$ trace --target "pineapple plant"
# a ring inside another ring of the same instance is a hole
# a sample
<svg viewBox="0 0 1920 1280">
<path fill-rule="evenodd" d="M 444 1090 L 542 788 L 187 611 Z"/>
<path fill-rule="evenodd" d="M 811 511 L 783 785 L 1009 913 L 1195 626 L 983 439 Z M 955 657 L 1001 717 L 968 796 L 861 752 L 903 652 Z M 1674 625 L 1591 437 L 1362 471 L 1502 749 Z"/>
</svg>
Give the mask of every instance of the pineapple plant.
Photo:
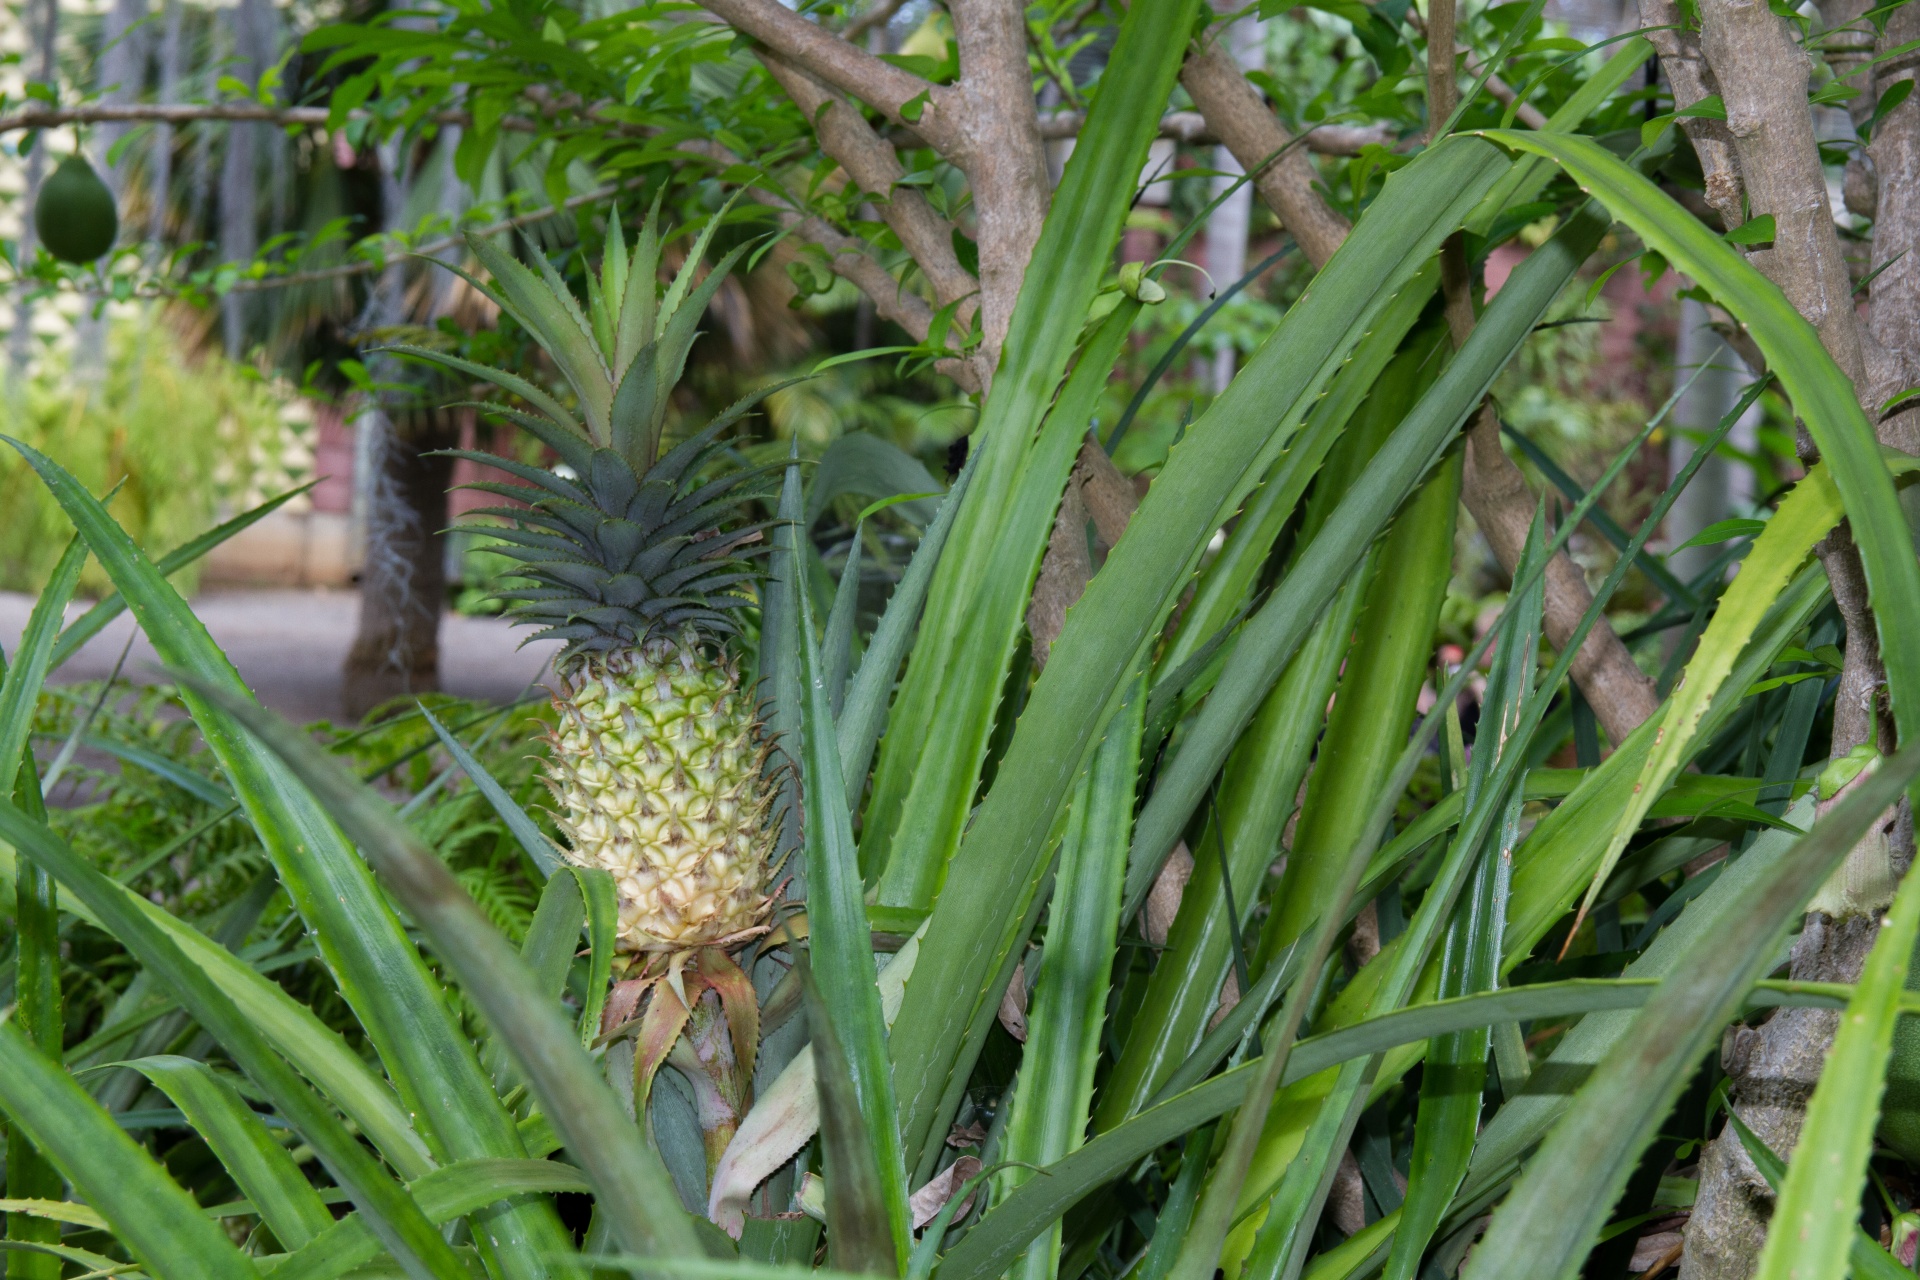
<svg viewBox="0 0 1920 1280">
<path fill-rule="evenodd" d="M 488 528 L 520 566 L 501 598 L 518 621 L 538 627 L 532 639 L 560 639 L 545 773 L 568 861 L 609 873 L 617 888 L 621 963 L 605 1030 L 638 1029 L 635 1096 L 642 1100 L 660 1063 L 672 1060 L 693 1082 L 713 1159 L 747 1106 L 756 1036 L 754 992 L 731 954 L 767 930 L 778 826 L 767 739 L 731 648 L 765 524 L 741 518 L 769 468 L 725 467 L 723 434 L 767 393 L 747 398 L 664 452 L 669 402 L 706 306 L 743 249 L 696 281 L 712 223 L 663 292 L 659 285 L 662 240 L 650 215 L 629 251 L 615 218 L 584 308 L 553 265 L 535 249 L 532 268 L 488 241 L 469 236 L 469 247 L 493 283 L 460 272 L 538 340 L 573 392 L 571 405 L 512 373 L 420 347 L 395 348 L 496 385 L 528 406 L 478 405 L 525 428 L 558 456 L 551 470 L 480 452 L 456 453 L 515 475 L 523 484 L 483 482 L 473 486 L 525 505 L 482 508 L 507 526 Z"/>
</svg>

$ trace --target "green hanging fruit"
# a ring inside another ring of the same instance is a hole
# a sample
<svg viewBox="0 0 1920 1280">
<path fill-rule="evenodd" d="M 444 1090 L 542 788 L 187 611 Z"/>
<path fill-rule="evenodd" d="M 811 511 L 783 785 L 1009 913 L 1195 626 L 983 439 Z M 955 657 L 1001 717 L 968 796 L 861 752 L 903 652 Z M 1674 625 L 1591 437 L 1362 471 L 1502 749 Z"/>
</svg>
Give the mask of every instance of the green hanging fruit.
<svg viewBox="0 0 1920 1280">
<path fill-rule="evenodd" d="M 40 242 L 57 258 L 75 264 L 87 264 L 106 254 L 113 246 L 119 227 L 113 194 L 86 159 L 77 152 L 62 161 L 53 174 L 42 183 L 35 205 L 35 226 Z"/>
</svg>

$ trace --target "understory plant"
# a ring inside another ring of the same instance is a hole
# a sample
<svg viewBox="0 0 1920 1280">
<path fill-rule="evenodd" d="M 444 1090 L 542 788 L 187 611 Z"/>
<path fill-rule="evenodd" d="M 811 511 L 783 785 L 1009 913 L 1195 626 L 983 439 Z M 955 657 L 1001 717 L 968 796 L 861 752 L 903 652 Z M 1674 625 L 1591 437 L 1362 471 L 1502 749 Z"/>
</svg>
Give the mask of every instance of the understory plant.
<svg viewBox="0 0 1920 1280">
<path fill-rule="evenodd" d="M 1362 97 L 1397 133 L 1321 170 L 1260 101 L 1196 0 L 1141 1 L 1106 16 L 1098 80 L 1076 86 L 1059 34 L 1079 18 L 954 0 L 955 59 L 877 58 L 833 29 L 839 10 L 707 0 L 732 31 L 649 10 L 609 18 L 464 8 L 430 31 L 374 23 L 321 37 L 366 95 L 469 85 L 476 127 L 547 75 L 579 81 L 542 127 L 661 189 L 687 154 L 714 165 L 706 221 L 687 239 L 625 199 L 566 256 L 473 236 L 468 281 L 537 341 L 545 362 L 507 370 L 413 349 L 480 386 L 479 409 L 534 436 L 539 462 L 466 454 L 510 474 L 487 518 L 516 572 L 499 597 L 560 648 L 541 720 L 430 701 L 345 736 L 304 732 L 263 711 L 167 577 L 260 511 L 154 559 L 51 448 L 12 439 L 72 528 L 0 684 L 0 839 L 13 892 L 12 1016 L 0 1024 L 10 1275 L 876 1276 L 910 1280 L 1298 1280 L 1624 1276 L 1630 1269 L 1811 1278 L 1904 1273 L 1920 1186 L 1907 974 L 1920 929 L 1906 797 L 1920 773 L 1920 570 L 1901 492 L 1918 470 L 1862 357 L 1796 271 L 1806 229 L 1757 182 L 1710 227 L 1671 193 L 1726 154 L 1750 81 L 1706 83 L 1682 56 L 1749 18 L 1711 0 L 1598 50 L 1540 33 L 1541 7 L 1341 10 L 1380 75 Z M 1495 386 L 1555 310 L 1599 287 L 1592 259 L 1629 236 L 1714 310 L 1754 377 L 1630 529 L 1599 505 L 1674 411 L 1658 406 L 1590 486 L 1543 469 L 1557 495 L 1534 493 L 1505 451 Z M 755 443 L 754 397 L 702 423 L 675 384 L 730 271 L 770 254 L 851 279 L 914 341 L 882 351 L 976 394 L 977 421 L 942 493 L 926 465 L 871 435 L 809 465 Z M 1154 422 L 1150 483 L 1113 460 L 1197 327 L 1176 336 L 1112 422 L 1113 374 L 1230 183 L 1149 262 L 1114 263 L 1153 142 L 1193 105 L 1279 215 L 1312 273 L 1231 382 L 1188 422 Z M 1665 514 L 1757 400 L 1805 426 L 1799 476 L 1754 518 L 1709 529 L 1718 559 L 1684 579 L 1655 549 Z M 143 627 L 187 718 L 133 745 L 111 712 L 48 678 L 121 608 Z M 1510 586 L 1459 662 L 1435 661 L 1464 505 Z M 60 788 L 83 746 L 173 790 L 95 817 Z M 1040 160 L 1034 74 L 1072 89 L 1074 146 L 1055 188 Z M 791 100 L 780 134 L 667 126 L 665 104 L 713 122 L 773 86 Z M 863 569 L 864 536 L 891 502 L 923 528 L 895 579 Z M 1478 283 L 1489 253 L 1530 226 L 1537 242 L 1490 296 Z M 1582 528 L 1618 553 L 1590 580 L 1565 555 Z M 88 562 L 115 593 L 65 621 Z M 697 49 L 684 77 L 617 61 Z M 1643 91 L 1656 45 L 1673 98 Z M 1608 613 L 1635 574 L 1633 627 Z M 1424 95 L 1406 34 L 1426 43 Z"/>
</svg>

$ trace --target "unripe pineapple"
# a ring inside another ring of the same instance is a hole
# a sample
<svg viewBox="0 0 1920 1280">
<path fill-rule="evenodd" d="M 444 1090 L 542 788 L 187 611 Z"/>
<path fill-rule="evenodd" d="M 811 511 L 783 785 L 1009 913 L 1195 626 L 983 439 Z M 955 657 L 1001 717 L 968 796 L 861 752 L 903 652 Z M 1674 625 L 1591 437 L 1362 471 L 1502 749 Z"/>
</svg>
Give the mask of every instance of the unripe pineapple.
<svg viewBox="0 0 1920 1280">
<path fill-rule="evenodd" d="M 663 295 L 657 289 L 660 242 L 651 217 L 629 255 L 615 221 L 584 311 L 553 267 L 536 252 L 538 274 L 485 240 L 469 236 L 470 249 L 493 276 L 493 287 L 468 278 L 532 334 L 565 376 L 576 398 L 571 407 L 512 374 L 418 347 L 400 349 L 494 383 L 526 401 L 534 413 L 483 406 L 520 424 L 557 452 L 563 465 L 550 471 L 483 453 L 456 454 L 508 471 L 528 483 L 474 486 L 528 504 L 482 510 L 511 522 L 497 531 L 526 584 L 501 591 L 517 618 L 543 627 L 533 638 L 568 642 L 556 662 L 558 727 L 550 736 L 549 782 L 574 862 L 608 870 L 618 885 L 622 950 L 668 960 L 673 974 L 695 948 L 734 945 L 764 929 L 775 827 L 762 733 L 727 646 L 752 568 L 742 551 L 765 527 L 736 519 L 765 469 L 712 470 L 725 447 L 716 438 L 761 398 L 744 400 L 663 456 L 660 449 L 669 400 L 704 310 L 740 250 L 695 285 L 694 278 L 711 226 Z"/>
<path fill-rule="evenodd" d="M 754 933 L 767 913 L 766 879 L 775 829 L 767 820 L 773 796 L 764 779 L 766 752 L 733 663 L 704 654 L 698 634 L 689 629 L 677 637 L 655 636 L 636 649 L 584 656 L 561 672 L 560 725 L 550 736 L 551 784 L 563 810 L 560 824 L 578 861 L 610 871 L 619 889 L 621 938 L 634 950 L 669 952 L 732 943 Z"/>
</svg>

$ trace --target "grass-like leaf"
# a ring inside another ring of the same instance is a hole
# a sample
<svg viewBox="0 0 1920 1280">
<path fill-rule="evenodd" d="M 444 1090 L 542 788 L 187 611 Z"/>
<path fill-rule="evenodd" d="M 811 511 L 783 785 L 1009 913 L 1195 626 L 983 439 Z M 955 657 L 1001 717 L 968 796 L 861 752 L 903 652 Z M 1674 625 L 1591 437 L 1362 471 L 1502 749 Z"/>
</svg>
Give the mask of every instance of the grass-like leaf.
<svg viewBox="0 0 1920 1280">
<path fill-rule="evenodd" d="M 0 1022 L 0 1102 L 13 1124 L 24 1130 L 70 1181 L 84 1201 L 100 1214 L 156 1280 L 255 1280 L 260 1273 L 153 1158 L 58 1065 L 9 1022 Z"/>
<path fill-rule="evenodd" d="M 1591 138 L 1518 131 L 1490 131 L 1487 136 L 1505 145 L 1552 159 L 1677 269 L 1696 280 L 1746 326 L 1807 427 L 1834 479 L 1859 548 L 1882 635 L 1920 635 L 1920 564 L 1873 428 L 1856 399 L 1853 384 L 1826 353 L 1815 330 L 1796 312 L 1781 291 L 1730 246 L 1649 181 Z M 1895 716 L 1905 740 L 1920 740 L 1920 645 L 1892 645 L 1884 656 Z"/>
<path fill-rule="evenodd" d="M 1859 1227 L 1847 1208 L 1857 1204 L 1866 1179 L 1904 985 L 1920 927 L 1920 877 L 1908 876 L 1894 898 L 1822 1068 L 1771 1224 L 1757 1273 L 1758 1280 L 1794 1280 L 1799 1277 L 1843 1277 Z"/>
<path fill-rule="evenodd" d="M 1789 920 L 1876 819 L 1920 772 L 1919 744 L 1891 758 L 1822 819 L 1771 876 L 1748 886 L 1729 915 L 1731 927 L 1695 939 L 1630 1029 L 1608 1053 L 1534 1157 L 1467 1264 L 1465 1280 L 1513 1280 L 1565 1273 L 1589 1248 L 1640 1153 L 1698 1061 L 1769 965 Z"/>
<path fill-rule="evenodd" d="M 272 749 L 340 822 L 447 963 L 505 1043 L 516 1066 L 565 1145 L 582 1164 L 619 1239 L 630 1249 L 669 1255 L 698 1255 L 704 1249 L 685 1215 L 667 1171 L 633 1124 L 549 996 L 542 992 L 531 970 L 459 885 L 442 861 L 398 821 L 387 803 L 305 735 L 258 706 L 183 676 Z"/>
<path fill-rule="evenodd" d="M 1269 343 L 1176 447 L 1117 547 L 1070 615 L 1052 659 L 1036 685 L 991 789 L 961 846 L 944 890 L 937 901 L 905 1005 L 891 1040 L 909 1151 L 923 1147 L 961 1062 L 967 1034 L 982 999 L 999 999 L 993 980 L 1014 948 L 1034 867 L 1048 850 L 1056 819 L 1095 735 L 1118 703 L 1122 680 L 1171 609 L 1228 502 L 1247 490 L 1285 443 L 1274 431 L 1275 406 L 1310 403 L 1395 287 L 1404 284 L 1503 167 L 1496 158 L 1468 143 L 1448 142 L 1395 173 L 1390 181 L 1407 195 L 1378 203 Z"/>
<path fill-rule="evenodd" d="M 844 1055 L 844 1063 L 816 1059 L 823 1091 L 836 1082 L 828 1077 L 844 1069 L 848 1073 L 866 1141 L 860 1154 L 862 1182 L 870 1178 L 894 1251 L 889 1276 L 904 1272 L 911 1243 L 905 1163 L 900 1144 L 892 1065 L 887 1057 L 887 1036 L 851 818 L 845 802 L 846 786 L 840 774 L 840 752 L 806 590 L 794 591 L 803 698 L 799 748 L 805 816 L 804 827 L 811 980 L 818 991 L 817 1016 L 829 1020 L 835 1052 Z M 875 1263 L 867 1246 L 854 1250 L 861 1262 L 844 1261 L 849 1270 L 870 1269 Z"/>
<path fill-rule="evenodd" d="M 377 887 L 367 866 L 321 803 L 274 755 L 245 733 L 227 706 L 258 707 L 238 673 L 173 587 L 85 487 L 45 455 L 14 440 L 129 604 L 162 661 L 197 685 L 183 690 L 183 700 L 251 822 L 296 910 L 309 925 L 325 962 L 377 1051 L 407 1110 L 431 1148 L 444 1158 L 514 1157 L 523 1154 L 514 1123 L 480 1068 L 474 1048 L 457 1026 L 435 979 Z M 551 1206 L 535 1201 L 505 1202 L 486 1211 L 477 1231 L 510 1280 L 537 1280 L 547 1269 L 546 1255 L 565 1249 L 567 1239 Z"/>
</svg>

